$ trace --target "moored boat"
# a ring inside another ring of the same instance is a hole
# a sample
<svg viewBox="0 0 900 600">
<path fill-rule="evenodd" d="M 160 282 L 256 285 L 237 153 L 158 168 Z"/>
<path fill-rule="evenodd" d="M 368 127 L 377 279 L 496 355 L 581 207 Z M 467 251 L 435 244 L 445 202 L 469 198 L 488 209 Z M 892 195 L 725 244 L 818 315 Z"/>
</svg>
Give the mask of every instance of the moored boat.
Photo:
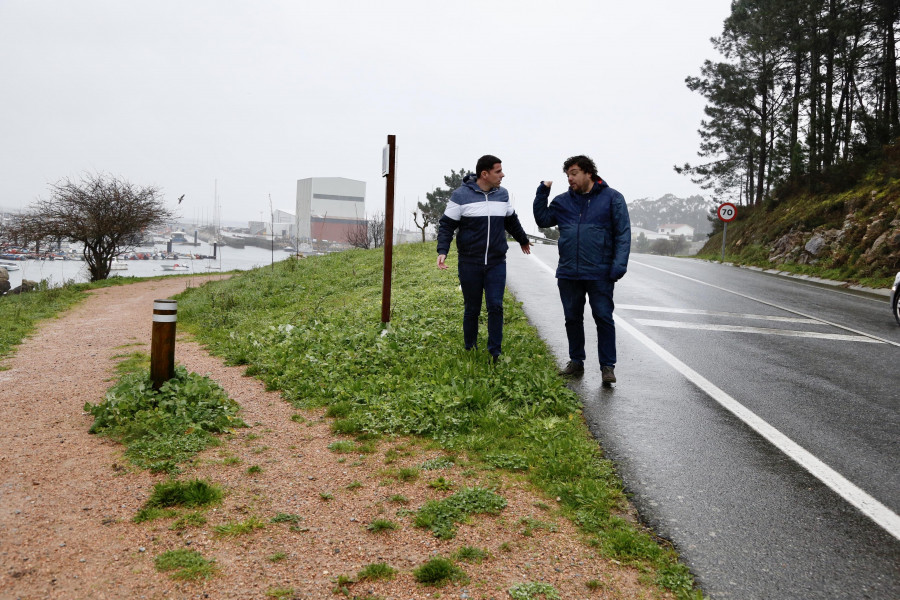
<svg viewBox="0 0 900 600">
<path fill-rule="evenodd" d="M 167 271 L 189 271 L 191 266 L 182 264 L 176 263 L 174 264 L 165 264 L 161 265 L 162 270 Z"/>
</svg>

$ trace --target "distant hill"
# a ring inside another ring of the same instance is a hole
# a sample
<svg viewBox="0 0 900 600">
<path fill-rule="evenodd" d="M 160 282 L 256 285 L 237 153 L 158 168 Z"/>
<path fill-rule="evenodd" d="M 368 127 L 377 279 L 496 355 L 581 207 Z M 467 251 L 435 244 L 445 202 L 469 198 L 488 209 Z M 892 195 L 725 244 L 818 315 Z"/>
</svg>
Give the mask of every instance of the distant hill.
<svg viewBox="0 0 900 600">
<path fill-rule="evenodd" d="M 645 198 L 626 201 L 632 226 L 655 231 L 660 225 L 669 224 L 684 224 L 692 226 L 697 234 L 704 234 L 712 231 L 712 225 L 707 218 L 710 209 L 716 206 L 715 202 L 698 195 L 691 196 L 687 198 L 680 198 L 672 194 L 667 194 L 657 199 Z"/>
</svg>

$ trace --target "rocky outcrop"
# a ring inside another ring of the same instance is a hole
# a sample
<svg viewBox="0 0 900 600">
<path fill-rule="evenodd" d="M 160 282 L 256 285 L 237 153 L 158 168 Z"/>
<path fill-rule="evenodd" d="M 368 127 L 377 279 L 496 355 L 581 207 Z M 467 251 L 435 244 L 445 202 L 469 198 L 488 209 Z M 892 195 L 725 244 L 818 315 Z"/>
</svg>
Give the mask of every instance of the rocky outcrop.
<svg viewBox="0 0 900 600">
<path fill-rule="evenodd" d="M 6 293 L 9 295 L 24 293 L 33 291 L 37 288 L 38 284 L 37 282 L 29 280 L 23 280 L 21 285 L 11 289 Z"/>
<path fill-rule="evenodd" d="M 814 264 L 826 258 L 834 258 L 838 263 L 859 261 L 863 264 L 870 265 L 877 262 L 884 264 L 900 264 L 900 218 L 889 221 L 887 216 L 883 213 L 868 222 L 860 222 L 852 212 L 846 216 L 841 229 L 821 227 L 810 231 L 801 231 L 793 230 L 774 241 L 769 250 L 768 260 L 776 265 L 790 262 L 798 264 Z M 854 254 L 852 249 L 858 249 L 862 251 Z M 858 255 L 859 259 L 851 258 Z"/>
<path fill-rule="evenodd" d="M 9 282 L 9 275 L 7 269 L 4 267 L 0 267 L 0 295 L 3 295 L 10 290 L 11 285 Z"/>
</svg>

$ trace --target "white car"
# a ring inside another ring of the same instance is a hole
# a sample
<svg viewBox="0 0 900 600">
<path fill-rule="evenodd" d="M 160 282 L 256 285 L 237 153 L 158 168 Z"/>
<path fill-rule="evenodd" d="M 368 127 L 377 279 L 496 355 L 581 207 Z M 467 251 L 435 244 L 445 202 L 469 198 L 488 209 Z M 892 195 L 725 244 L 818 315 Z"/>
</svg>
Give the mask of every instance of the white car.
<svg viewBox="0 0 900 600">
<path fill-rule="evenodd" d="M 900 325 L 900 272 L 898 272 L 896 276 L 892 287 L 891 302 L 891 308 L 894 316 L 897 321 L 898 325 Z"/>
</svg>

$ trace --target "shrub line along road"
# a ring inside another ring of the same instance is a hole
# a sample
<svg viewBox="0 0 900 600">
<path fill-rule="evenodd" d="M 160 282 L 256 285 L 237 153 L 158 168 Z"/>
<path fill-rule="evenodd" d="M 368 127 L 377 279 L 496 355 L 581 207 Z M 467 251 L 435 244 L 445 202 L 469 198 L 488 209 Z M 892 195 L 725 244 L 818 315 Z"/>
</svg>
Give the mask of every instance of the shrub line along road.
<svg viewBox="0 0 900 600">
<path fill-rule="evenodd" d="M 582 397 L 588 426 L 618 467 L 644 519 L 677 547 L 705 590 L 712 598 L 900 598 L 900 405 L 897 376 L 900 359 L 900 332 L 883 297 L 847 292 L 755 271 L 699 261 L 633 254 L 628 274 L 616 287 L 619 383 L 611 388 L 600 387 L 592 320 L 588 316 L 588 362 L 584 379 L 571 384 Z M 562 365 L 567 358 L 567 344 L 555 281 L 556 247 L 535 246 L 531 257 L 509 252 L 509 286 Z"/>
</svg>

